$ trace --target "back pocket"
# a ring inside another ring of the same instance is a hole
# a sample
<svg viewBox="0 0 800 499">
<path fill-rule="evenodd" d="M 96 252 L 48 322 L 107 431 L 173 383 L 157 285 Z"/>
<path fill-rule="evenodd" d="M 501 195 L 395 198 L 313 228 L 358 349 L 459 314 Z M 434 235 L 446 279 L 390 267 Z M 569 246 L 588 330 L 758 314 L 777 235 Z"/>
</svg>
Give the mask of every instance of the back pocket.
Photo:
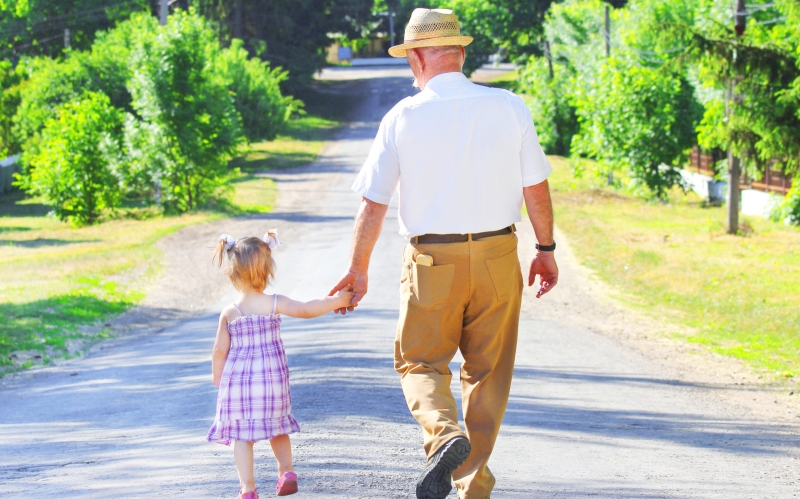
<svg viewBox="0 0 800 499">
<path fill-rule="evenodd" d="M 501 302 L 508 301 L 522 292 L 522 275 L 516 247 L 510 253 L 495 259 L 486 260 L 486 264 L 496 292 L 497 299 Z"/>
<path fill-rule="evenodd" d="M 411 271 L 411 286 L 412 292 L 411 303 L 423 309 L 430 310 L 437 310 L 442 308 L 448 303 L 454 276 L 455 265 L 451 264 L 434 266 L 417 265 L 416 262 L 412 262 Z"/>
</svg>

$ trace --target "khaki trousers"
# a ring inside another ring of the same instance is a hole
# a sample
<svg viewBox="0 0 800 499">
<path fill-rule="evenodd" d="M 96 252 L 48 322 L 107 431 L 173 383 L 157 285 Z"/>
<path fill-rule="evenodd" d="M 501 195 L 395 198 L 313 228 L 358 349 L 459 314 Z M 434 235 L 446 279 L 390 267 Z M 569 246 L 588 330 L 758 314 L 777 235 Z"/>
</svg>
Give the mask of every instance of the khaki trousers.
<svg viewBox="0 0 800 499">
<path fill-rule="evenodd" d="M 410 244 L 405 248 L 401 284 L 400 316 L 395 344 L 395 368 L 402 376 L 401 384 L 410 411 L 423 429 L 425 451 L 429 459 L 445 443 L 454 437 L 466 435 L 458 426 L 457 406 L 450 389 L 452 374 L 448 366 L 459 348 L 464 359 L 460 372 L 464 424 L 472 449 L 470 457 L 452 474 L 461 499 L 488 499 L 496 481 L 487 465 L 507 405 L 516 351 L 522 288 L 522 277 L 517 252 L 517 238 L 514 233 L 467 242 L 440 244 Z M 422 253 L 433 256 L 434 266 L 415 265 L 416 256 Z"/>
</svg>

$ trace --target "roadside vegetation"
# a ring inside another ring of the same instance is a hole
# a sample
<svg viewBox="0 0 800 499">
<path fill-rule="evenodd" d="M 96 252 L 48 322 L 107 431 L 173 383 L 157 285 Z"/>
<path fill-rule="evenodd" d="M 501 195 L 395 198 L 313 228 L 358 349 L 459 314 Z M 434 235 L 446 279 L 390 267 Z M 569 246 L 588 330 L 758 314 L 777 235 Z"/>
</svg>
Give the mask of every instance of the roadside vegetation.
<svg viewBox="0 0 800 499">
<path fill-rule="evenodd" d="M 631 190 L 610 188 L 595 174 L 602 168 L 595 162 L 583 160 L 583 174 L 577 179 L 573 174 L 575 163 L 562 157 L 550 156 L 554 171 L 551 182 L 558 226 L 567 236 L 580 261 L 595 272 L 596 276 L 620 292 L 619 298 L 629 305 L 654 315 L 664 322 L 689 327 L 693 333 L 687 336 L 683 327 L 673 333 L 693 343 L 705 345 L 717 352 L 741 359 L 755 368 L 779 377 L 800 378 L 800 231 L 784 224 L 755 217 L 744 219 L 742 236 L 727 235 L 725 229 L 725 209 L 705 204 L 698 196 L 675 189 L 666 193 L 663 201 L 649 201 L 636 196 Z"/>
<path fill-rule="evenodd" d="M 604 13 L 610 5 L 600 0 L 568 0 L 550 5 L 543 24 L 542 52 L 530 57 L 513 88 L 529 97 L 530 107 L 544 148 L 547 153 L 595 158 L 605 178 L 626 178 L 628 188 L 643 196 L 665 199 L 673 187 L 681 184 L 680 170 L 694 144 L 723 156 L 730 147 L 742 161 L 742 168 L 749 178 L 760 180 L 768 167 L 796 177 L 800 170 L 800 8 L 795 0 L 782 0 L 748 7 L 743 34 L 736 34 L 729 0 L 629 0 L 623 8 L 609 9 L 610 33 L 606 33 Z M 800 184 L 795 183 L 782 204 L 773 214 L 774 219 L 800 225 Z M 712 166 L 719 179 L 726 179 L 727 167 L 724 162 Z M 725 99 L 728 84 L 735 98 Z"/>
<path fill-rule="evenodd" d="M 129 207 L 119 209 L 113 217 L 99 220 L 96 224 L 77 228 L 48 215 L 50 209 L 41 198 L 27 197 L 18 192 L 0 196 L 0 274 L 4 275 L 0 293 L 0 314 L 4 319 L 0 326 L 0 375 L 33 365 L 48 364 L 55 359 L 79 355 L 87 346 L 110 336 L 110 330 L 102 326 L 110 319 L 136 305 L 143 297 L 148 284 L 159 274 L 162 257 L 155 244 L 165 236 L 190 225 L 208 222 L 224 217 L 268 213 L 273 207 L 277 193 L 275 183 L 264 172 L 275 169 L 294 167 L 313 162 L 326 141 L 333 137 L 341 122 L 331 118 L 341 116 L 348 102 L 325 105 L 313 90 L 306 90 L 310 102 L 308 115 L 291 119 L 274 140 L 257 142 L 241 146 L 229 164 L 232 177 L 228 185 L 228 193 L 189 213 L 171 216 L 156 207 Z"/>
</svg>

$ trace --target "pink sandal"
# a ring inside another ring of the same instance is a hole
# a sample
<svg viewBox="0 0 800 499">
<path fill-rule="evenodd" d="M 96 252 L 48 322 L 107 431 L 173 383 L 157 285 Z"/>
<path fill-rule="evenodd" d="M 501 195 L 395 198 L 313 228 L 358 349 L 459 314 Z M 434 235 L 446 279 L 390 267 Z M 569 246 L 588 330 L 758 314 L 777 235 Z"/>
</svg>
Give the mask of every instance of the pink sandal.
<svg viewBox="0 0 800 499">
<path fill-rule="evenodd" d="M 251 492 L 243 492 L 240 488 L 240 492 L 238 498 L 239 499 L 259 499 L 258 495 L 257 490 L 255 490 Z"/>
<path fill-rule="evenodd" d="M 277 483 L 276 490 L 276 496 L 284 496 L 293 494 L 298 492 L 297 479 L 298 478 L 296 474 L 292 472 L 286 472 L 279 479 Z"/>
</svg>

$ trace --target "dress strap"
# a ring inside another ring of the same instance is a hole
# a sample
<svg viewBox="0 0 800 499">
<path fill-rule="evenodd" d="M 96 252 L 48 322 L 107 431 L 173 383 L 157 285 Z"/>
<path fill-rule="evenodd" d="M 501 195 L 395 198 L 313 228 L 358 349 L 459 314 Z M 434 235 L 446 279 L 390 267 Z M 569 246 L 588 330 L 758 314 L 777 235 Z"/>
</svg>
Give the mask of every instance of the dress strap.
<svg viewBox="0 0 800 499">
<path fill-rule="evenodd" d="M 233 305 L 237 311 L 240 315 L 241 316 L 243 316 L 244 315 L 234 301 Z"/>
<path fill-rule="evenodd" d="M 276 294 L 274 294 L 273 305 L 272 315 L 275 315 L 277 310 L 277 305 L 278 295 Z"/>
</svg>

